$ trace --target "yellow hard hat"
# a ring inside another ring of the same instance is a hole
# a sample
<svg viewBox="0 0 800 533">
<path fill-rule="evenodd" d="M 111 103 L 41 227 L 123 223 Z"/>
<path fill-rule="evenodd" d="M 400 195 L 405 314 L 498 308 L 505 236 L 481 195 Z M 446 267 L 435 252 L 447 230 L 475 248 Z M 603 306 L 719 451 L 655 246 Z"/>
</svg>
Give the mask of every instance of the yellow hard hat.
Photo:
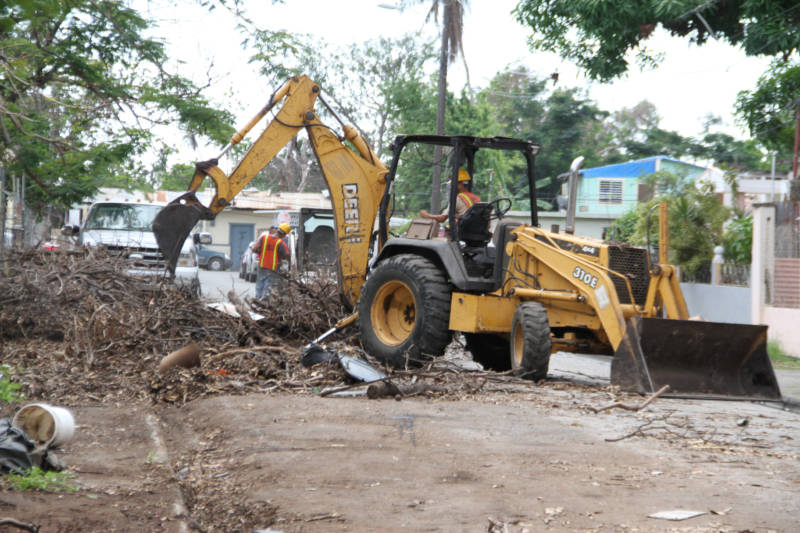
<svg viewBox="0 0 800 533">
<path fill-rule="evenodd" d="M 471 177 L 466 169 L 460 168 L 458 174 L 458 182 L 460 182 L 471 181 Z"/>
<path fill-rule="evenodd" d="M 279 230 L 285 234 L 289 234 L 291 232 L 291 228 L 290 224 L 286 223 L 283 223 L 278 226 Z"/>
</svg>

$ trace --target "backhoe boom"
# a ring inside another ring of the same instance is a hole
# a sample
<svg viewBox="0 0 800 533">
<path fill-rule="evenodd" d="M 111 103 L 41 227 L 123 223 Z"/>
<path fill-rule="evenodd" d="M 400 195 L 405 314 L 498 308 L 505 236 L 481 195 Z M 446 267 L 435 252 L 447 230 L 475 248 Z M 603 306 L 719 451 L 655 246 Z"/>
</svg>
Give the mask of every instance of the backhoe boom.
<svg viewBox="0 0 800 533">
<path fill-rule="evenodd" d="M 283 102 L 282 106 L 229 176 L 218 166 L 218 158 L 198 163 L 187 192 L 164 208 L 153 223 L 153 231 L 172 271 L 180 249 L 175 247 L 184 241 L 199 220 L 212 219 L 231 203 L 233 199 L 302 129 L 306 130 L 331 195 L 337 239 L 339 243 L 339 284 L 344 301 L 352 306 L 357 302 L 365 276 L 374 224 L 385 187 L 385 174 L 389 171 L 378 159 L 354 127 L 342 124 L 344 135 L 342 140 L 326 125 L 321 122 L 313 107 L 320 96 L 320 87 L 306 76 L 290 78 L 270 99 L 269 103 L 241 130 L 234 134 L 220 157 L 241 140 L 278 103 Z M 207 207 L 198 200 L 195 194 L 207 176 L 215 183 L 215 195 Z M 357 151 L 344 144 L 343 140 L 350 142 Z"/>
</svg>

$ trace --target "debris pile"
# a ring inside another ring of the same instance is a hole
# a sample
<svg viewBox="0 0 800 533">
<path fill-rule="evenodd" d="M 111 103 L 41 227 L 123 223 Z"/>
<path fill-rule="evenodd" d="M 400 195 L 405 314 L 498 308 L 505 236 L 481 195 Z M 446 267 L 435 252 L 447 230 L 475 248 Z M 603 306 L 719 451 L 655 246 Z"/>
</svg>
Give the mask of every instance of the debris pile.
<svg viewBox="0 0 800 533">
<path fill-rule="evenodd" d="M 278 308 L 259 306 L 259 311 L 271 318 L 259 322 L 220 312 L 169 283 L 150 284 L 126 273 L 126 264 L 101 251 L 73 253 L 9 252 L 2 264 L 3 274 L 0 278 L 0 359 L 18 371 L 15 380 L 25 384 L 24 396 L 57 402 L 84 399 L 123 401 L 150 396 L 155 401 L 184 402 L 208 393 L 242 393 L 255 390 L 304 388 L 311 373 L 320 374 L 299 365 L 299 346 L 335 321 L 335 315 L 326 321 L 324 311 L 306 312 L 301 322 L 299 307 L 318 309 L 308 303 L 333 289 L 329 284 L 303 291 L 291 289 Z M 159 374 L 159 361 L 167 354 L 194 341 L 202 347 L 201 366 L 189 369 L 175 368 Z M 341 382 L 343 375 L 339 369 L 331 368 L 329 380 Z"/>
<path fill-rule="evenodd" d="M 0 359 L 17 373 L 13 381 L 23 384 L 25 397 L 67 405 L 88 399 L 101 402 L 124 402 L 140 399 L 180 405 L 205 395 L 279 391 L 312 392 L 337 391 L 361 394 L 367 393 L 340 362 L 357 360 L 381 367 L 346 338 L 335 344 L 336 358 L 307 367 L 301 363 L 302 346 L 327 330 L 346 314 L 333 281 L 287 279 L 281 290 L 268 300 L 242 302 L 234 292 L 228 295 L 232 312 L 223 312 L 165 282 L 156 285 L 128 275 L 125 263 L 101 251 L 66 253 L 28 251 L 9 254 L 1 264 L 5 274 L 0 281 Z M 465 369 L 454 364 L 445 357 L 409 371 L 390 371 L 391 384 L 371 391 L 371 398 L 429 395 L 459 397 L 490 388 L 530 385 L 512 376 Z M 197 346 L 192 364 L 164 365 L 164 357 L 190 345 Z"/>
</svg>

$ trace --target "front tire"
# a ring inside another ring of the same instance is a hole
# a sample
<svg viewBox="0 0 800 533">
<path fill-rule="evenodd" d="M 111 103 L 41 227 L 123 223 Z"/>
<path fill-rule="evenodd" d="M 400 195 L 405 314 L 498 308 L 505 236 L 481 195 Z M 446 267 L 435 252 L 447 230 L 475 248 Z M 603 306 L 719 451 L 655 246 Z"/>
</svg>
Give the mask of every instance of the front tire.
<svg viewBox="0 0 800 533">
<path fill-rule="evenodd" d="M 379 263 L 363 286 L 358 306 L 361 340 L 365 350 L 380 361 L 395 367 L 418 363 L 429 358 L 442 355 L 451 338 L 449 327 L 450 301 L 452 289 L 442 271 L 432 261 L 413 254 L 400 254 Z"/>
<path fill-rule="evenodd" d="M 207 268 L 212 271 L 221 271 L 223 267 L 223 259 L 216 257 L 212 257 L 208 262 Z"/>
<path fill-rule="evenodd" d="M 547 374 L 551 351 L 550 328 L 545 307 L 537 302 L 526 302 L 519 305 L 515 311 L 512 323 L 510 350 L 511 367 L 515 374 L 526 379 L 537 380 L 544 379 Z"/>
</svg>

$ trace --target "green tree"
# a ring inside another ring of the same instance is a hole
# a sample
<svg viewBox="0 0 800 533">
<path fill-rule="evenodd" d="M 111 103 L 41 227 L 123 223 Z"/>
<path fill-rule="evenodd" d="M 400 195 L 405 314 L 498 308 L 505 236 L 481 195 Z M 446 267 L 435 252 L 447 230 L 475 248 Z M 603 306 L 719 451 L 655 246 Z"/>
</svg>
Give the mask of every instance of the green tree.
<svg viewBox="0 0 800 533">
<path fill-rule="evenodd" d="M 777 151 L 783 165 L 791 167 L 792 146 L 795 133 L 795 119 L 798 105 L 800 105 L 800 60 L 788 61 L 777 59 L 772 62 L 769 70 L 759 78 L 756 86 L 753 90 L 740 92 L 737 98 L 736 111 L 753 136 L 759 140 L 769 149 Z"/>
<path fill-rule="evenodd" d="M 769 165 L 763 152 L 754 140 L 740 140 L 724 133 L 705 133 L 702 138 L 689 148 L 689 154 L 697 158 L 712 160 L 715 165 L 723 169 L 738 172 L 764 172 L 769 170 Z"/>
<path fill-rule="evenodd" d="M 157 39 L 145 37 L 151 24 L 124 2 L 115 0 L 96 2 L 85 0 L 62 2 L 51 0 L 10 0 L 0 5 L 0 163 L 12 175 L 24 175 L 26 179 L 26 202 L 41 215 L 49 204 L 65 208 L 93 194 L 100 186 L 115 182 L 144 183 L 148 174 L 135 161 L 148 147 L 158 142 L 152 130 L 159 124 L 179 124 L 188 135 L 202 135 L 221 140 L 231 134 L 230 115 L 213 108 L 202 95 L 201 89 L 185 78 L 169 72 L 163 44 Z"/>
<path fill-rule="evenodd" d="M 633 242 L 633 238 L 635 234 L 639 218 L 638 205 L 628 210 L 612 223 L 606 236 L 606 240 L 621 242 Z"/>
<path fill-rule="evenodd" d="M 593 137 L 596 126 L 607 114 L 601 110 L 578 89 L 560 89 L 548 90 L 547 81 L 531 74 L 523 67 L 513 67 L 497 74 L 490 83 L 488 88 L 478 93 L 478 98 L 490 106 L 492 123 L 497 135 L 529 139 L 541 145 L 541 150 L 536 159 L 535 178 L 541 187 L 537 194 L 541 208 L 551 210 L 560 185 L 555 178 L 568 170 L 570 162 L 578 155 L 584 155 L 587 165 L 601 164 L 602 160 L 598 155 Z M 515 180 L 505 183 L 513 196 L 527 195 L 528 186 L 524 171 L 524 163 L 520 160 L 514 168 Z"/>
<path fill-rule="evenodd" d="M 722 244 L 724 224 L 730 215 L 730 210 L 723 205 L 709 183 L 696 183 L 683 176 L 665 171 L 660 171 L 643 178 L 643 182 L 660 193 L 646 203 L 639 204 L 635 210 L 636 216 L 635 231 L 629 237 L 629 242 L 639 245 L 658 245 L 658 212 L 656 208 L 660 202 L 668 202 L 669 245 L 669 258 L 671 263 L 679 265 L 691 275 L 695 275 L 713 259 L 713 247 Z M 621 227 L 622 232 L 629 231 L 631 215 L 626 215 L 624 223 Z"/>
<path fill-rule="evenodd" d="M 752 216 L 745 216 L 741 213 L 737 213 L 725 228 L 722 238 L 722 242 L 724 249 L 724 258 L 729 261 L 739 264 L 751 265 L 752 247 L 752 229 L 753 225 Z"/>
<path fill-rule="evenodd" d="M 630 67 L 628 59 L 630 53 L 634 53 L 639 66 L 657 66 L 664 52 L 648 48 L 648 40 L 658 26 L 673 35 L 686 38 L 700 46 L 710 38 L 725 41 L 744 50 L 747 55 L 774 57 L 774 62 L 765 73 L 754 91 L 740 94 L 737 106 L 738 115 L 749 127 L 751 135 L 771 148 L 781 150 L 788 146 L 783 138 L 792 126 L 791 108 L 798 97 L 798 51 L 800 47 L 800 4 L 795 0 L 711 1 L 695 0 L 655 0 L 603 2 L 591 1 L 521 0 L 513 12 L 518 21 L 533 31 L 528 43 L 533 49 L 557 52 L 561 57 L 573 61 L 592 78 L 606 81 L 622 76 Z"/>
<path fill-rule="evenodd" d="M 440 5 L 442 14 L 440 54 L 438 77 L 436 125 L 435 134 L 444 135 L 447 93 L 447 73 L 448 65 L 454 62 L 459 55 L 463 56 L 462 38 L 463 34 L 463 16 L 465 5 L 469 0 L 432 0 L 430 13 L 438 21 Z M 441 200 L 439 192 L 442 168 L 441 163 L 441 148 L 436 147 L 434 153 L 435 157 L 433 169 L 433 193 L 431 197 L 431 211 L 438 212 Z"/>
<path fill-rule="evenodd" d="M 692 42 L 702 45 L 711 37 L 741 46 L 748 55 L 775 56 L 789 56 L 800 49 L 800 5 L 794 0 L 760 0 L 741 2 L 722 2 L 695 0 L 656 0 L 600 2 L 592 1 L 521 0 L 513 12 L 518 21 L 533 31 L 529 43 L 535 49 L 556 52 L 563 57 L 574 61 L 594 79 L 609 80 L 625 73 L 630 66 L 625 56 L 634 51 L 640 64 L 653 65 L 660 61 L 660 52 L 646 48 L 647 41 L 657 26 L 662 27 L 672 35 L 687 38 Z"/>
<path fill-rule="evenodd" d="M 432 94 L 424 70 L 425 65 L 434 58 L 429 43 L 423 42 L 418 34 L 410 34 L 397 39 L 380 38 L 344 48 L 334 48 L 317 39 L 312 42 L 308 36 L 297 35 L 293 36 L 258 30 L 251 40 L 258 51 L 250 59 L 265 77 L 275 78 L 291 74 L 306 74 L 322 86 L 322 96 L 341 119 L 360 128 L 362 134 L 380 158 L 384 156 L 389 143 L 397 131 L 432 132 L 434 114 L 425 113 L 421 108 L 429 109 L 428 95 Z M 253 182 L 256 187 L 286 190 L 321 190 L 325 186 L 318 165 L 304 134 L 299 134 Z M 326 123 L 336 130 L 341 130 L 337 122 L 322 103 L 317 103 L 317 111 Z M 284 52 L 276 56 L 276 39 L 283 43 Z M 272 80 L 276 87 L 286 79 Z M 328 59 L 324 62 L 318 61 L 321 54 Z"/>
</svg>

